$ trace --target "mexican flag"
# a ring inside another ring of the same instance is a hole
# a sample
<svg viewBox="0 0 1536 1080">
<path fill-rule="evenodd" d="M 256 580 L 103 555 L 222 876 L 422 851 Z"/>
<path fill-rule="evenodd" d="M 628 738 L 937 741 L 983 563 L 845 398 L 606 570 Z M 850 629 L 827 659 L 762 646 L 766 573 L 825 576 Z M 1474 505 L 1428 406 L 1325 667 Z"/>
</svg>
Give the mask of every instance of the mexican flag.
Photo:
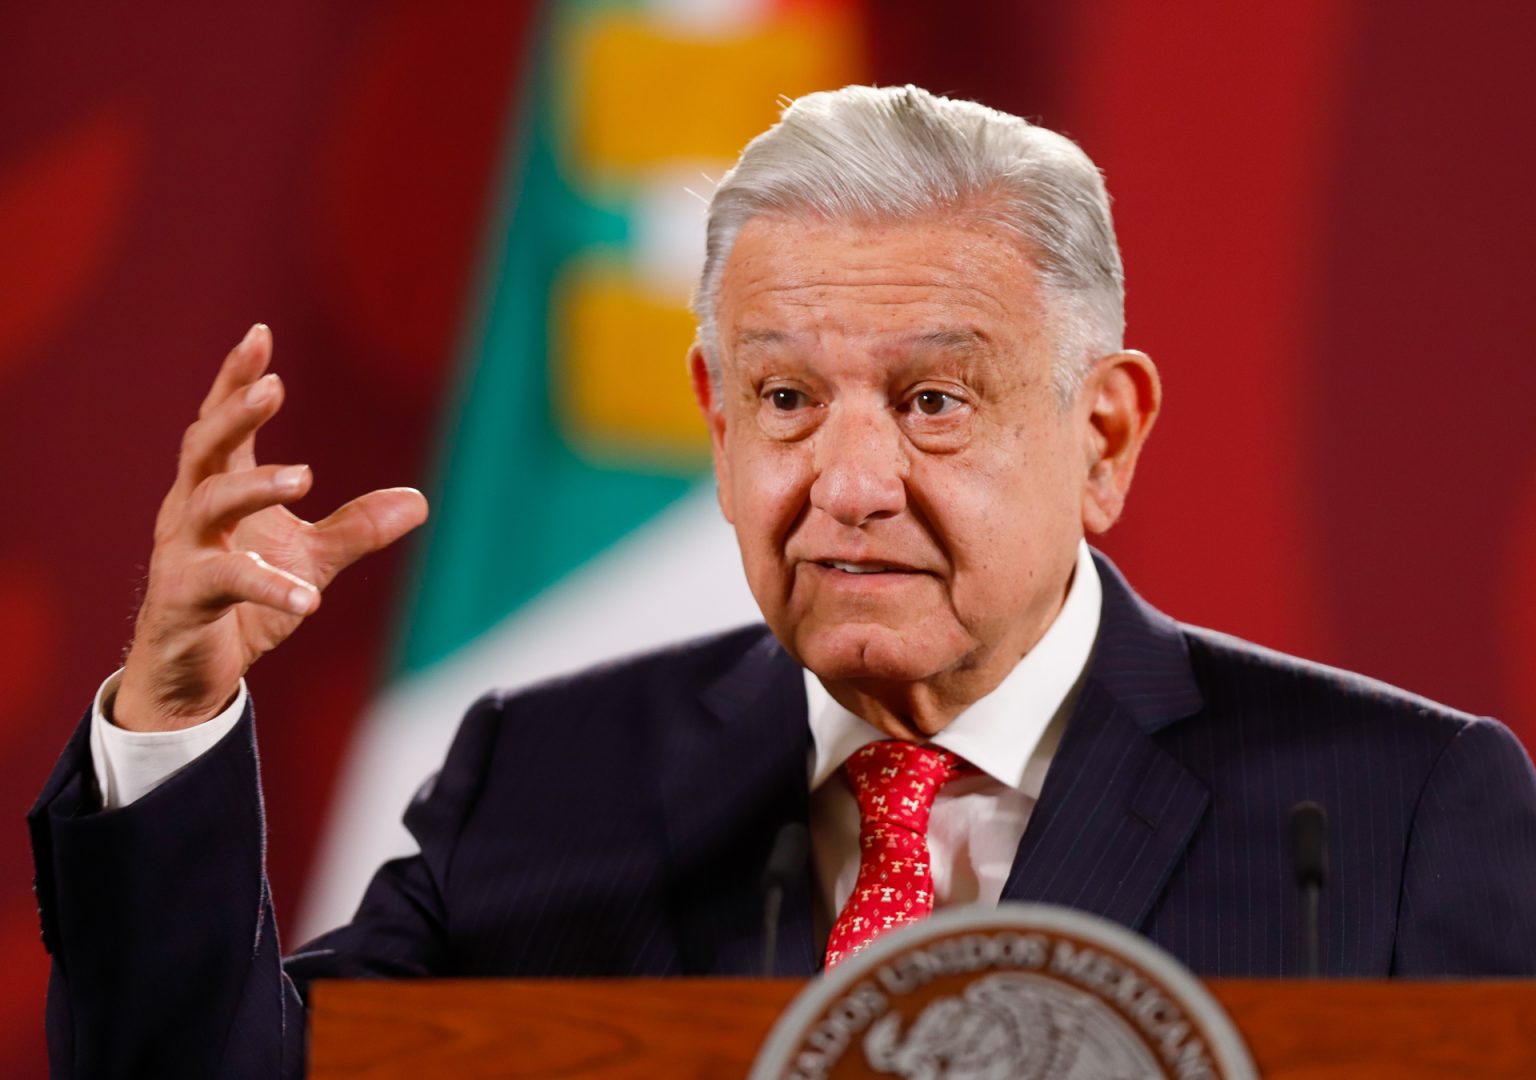
<svg viewBox="0 0 1536 1080">
<path fill-rule="evenodd" d="M 478 301 L 465 318 L 459 372 L 442 419 L 432 515 L 410 592 L 400 609 L 393 674 L 353 734 L 297 926 L 296 942 L 349 918 L 370 875 L 382 861 L 415 849 L 399 818 L 414 789 L 437 767 L 465 709 L 486 690 L 528 683 L 614 656 L 757 619 L 758 612 L 744 582 L 733 537 L 715 505 L 706 431 L 690 396 L 684 358 L 694 332 L 687 300 L 703 258 L 704 200 L 743 144 L 773 121 L 781 98 L 862 80 L 857 9 L 853 4 L 567 0 L 546 5 L 512 117 L 492 219 L 486 221 Z"/>
</svg>

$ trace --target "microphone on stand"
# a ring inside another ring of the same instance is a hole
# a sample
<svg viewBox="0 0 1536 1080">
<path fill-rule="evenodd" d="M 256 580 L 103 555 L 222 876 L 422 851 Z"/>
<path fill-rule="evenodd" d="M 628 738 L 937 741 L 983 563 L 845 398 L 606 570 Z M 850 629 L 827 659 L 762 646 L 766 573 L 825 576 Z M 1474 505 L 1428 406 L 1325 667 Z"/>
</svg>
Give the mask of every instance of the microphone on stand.
<svg viewBox="0 0 1536 1080">
<path fill-rule="evenodd" d="M 1301 955 L 1303 973 L 1310 978 L 1320 975 L 1320 941 L 1319 908 L 1321 891 L 1326 879 L 1327 863 L 1327 824 L 1325 811 L 1320 804 L 1309 800 L 1295 804 L 1290 813 L 1290 836 L 1295 874 L 1300 901 Z"/>
<path fill-rule="evenodd" d="M 772 977 L 774 973 L 778 934 L 784 895 L 789 888 L 797 884 L 806 871 L 809 854 L 809 836 L 807 826 L 800 822 L 789 822 L 780 828 L 777 834 L 763 873 L 764 902 L 763 913 L 764 943 L 762 969 L 763 977 Z"/>
</svg>

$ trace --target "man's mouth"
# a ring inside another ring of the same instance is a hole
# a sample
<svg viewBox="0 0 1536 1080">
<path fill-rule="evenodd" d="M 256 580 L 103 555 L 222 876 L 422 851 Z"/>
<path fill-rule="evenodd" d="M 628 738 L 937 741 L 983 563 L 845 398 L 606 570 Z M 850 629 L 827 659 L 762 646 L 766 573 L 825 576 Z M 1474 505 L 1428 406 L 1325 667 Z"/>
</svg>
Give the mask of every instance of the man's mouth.
<svg viewBox="0 0 1536 1080">
<path fill-rule="evenodd" d="M 856 563 L 833 560 L 818 561 L 818 565 L 845 573 L 852 574 L 904 573 L 913 573 L 909 568 L 879 563 Z"/>
</svg>

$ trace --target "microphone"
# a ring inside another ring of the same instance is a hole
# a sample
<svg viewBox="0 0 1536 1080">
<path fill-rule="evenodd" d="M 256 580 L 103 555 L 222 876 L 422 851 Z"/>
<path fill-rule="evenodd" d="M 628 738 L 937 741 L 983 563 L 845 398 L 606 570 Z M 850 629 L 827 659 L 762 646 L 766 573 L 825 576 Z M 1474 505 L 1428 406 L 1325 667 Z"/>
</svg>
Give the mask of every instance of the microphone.
<svg viewBox="0 0 1536 1080">
<path fill-rule="evenodd" d="M 762 971 L 764 977 L 772 977 L 774 973 L 779 925 L 784 895 L 787 889 L 797 884 L 805 872 L 809 854 L 809 832 L 804 822 L 792 821 L 782 826 L 777 833 L 763 874 L 762 885 L 765 892 L 763 914 L 764 941 Z"/>
<path fill-rule="evenodd" d="M 1290 813 L 1290 836 L 1296 882 L 1300 898 L 1301 950 L 1302 972 L 1309 977 L 1317 977 L 1320 973 L 1319 901 L 1327 870 L 1327 821 L 1323 806 L 1309 800 L 1295 804 Z"/>
</svg>

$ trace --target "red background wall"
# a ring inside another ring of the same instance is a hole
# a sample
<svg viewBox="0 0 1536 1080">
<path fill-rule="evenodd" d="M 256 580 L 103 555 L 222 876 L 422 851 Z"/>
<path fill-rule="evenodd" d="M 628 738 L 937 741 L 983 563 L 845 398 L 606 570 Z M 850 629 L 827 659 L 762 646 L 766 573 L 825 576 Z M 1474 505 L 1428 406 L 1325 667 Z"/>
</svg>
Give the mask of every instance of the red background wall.
<svg viewBox="0 0 1536 1080">
<path fill-rule="evenodd" d="M 1536 395 L 1530 260 L 1536 229 L 1526 178 L 1536 174 L 1523 65 L 1536 20 L 1525 5 L 1493 3 L 951 3 L 881 0 L 868 20 L 874 77 L 978 98 L 1073 134 L 1108 173 L 1129 272 L 1129 341 L 1160 361 L 1169 398 L 1125 523 L 1106 544 L 1148 597 L 1180 616 L 1387 679 L 1474 711 L 1498 714 L 1535 743 L 1536 463 L 1529 403 Z M 266 456 L 315 466 L 315 514 L 369 486 L 426 482 L 426 461 L 495 159 L 524 62 L 532 5 L 498 2 L 318 4 L 274 0 L 242 16 L 222 6 L 170 0 L 155 7 L 39 5 L 0 16 L 0 434 L 5 526 L 0 532 L 0 842 L 0 1075 L 41 1075 L 41 1000 L 46 961 L 38 940 L 22 814 L 91 693 L 126 643 L 155 507 L 173 472 L 176 442 L 220 356 L 257 317 L 274 325 L 290 402 L 263 445 Z M 263 728 L 274 886 L 281 912 L 297 898 L 349 724 L 377 677 L 405 552 L 377 557 L 340 580 L 319 624 L 264 663 L 264 710 L 285 720 Z"/>
</svg>

